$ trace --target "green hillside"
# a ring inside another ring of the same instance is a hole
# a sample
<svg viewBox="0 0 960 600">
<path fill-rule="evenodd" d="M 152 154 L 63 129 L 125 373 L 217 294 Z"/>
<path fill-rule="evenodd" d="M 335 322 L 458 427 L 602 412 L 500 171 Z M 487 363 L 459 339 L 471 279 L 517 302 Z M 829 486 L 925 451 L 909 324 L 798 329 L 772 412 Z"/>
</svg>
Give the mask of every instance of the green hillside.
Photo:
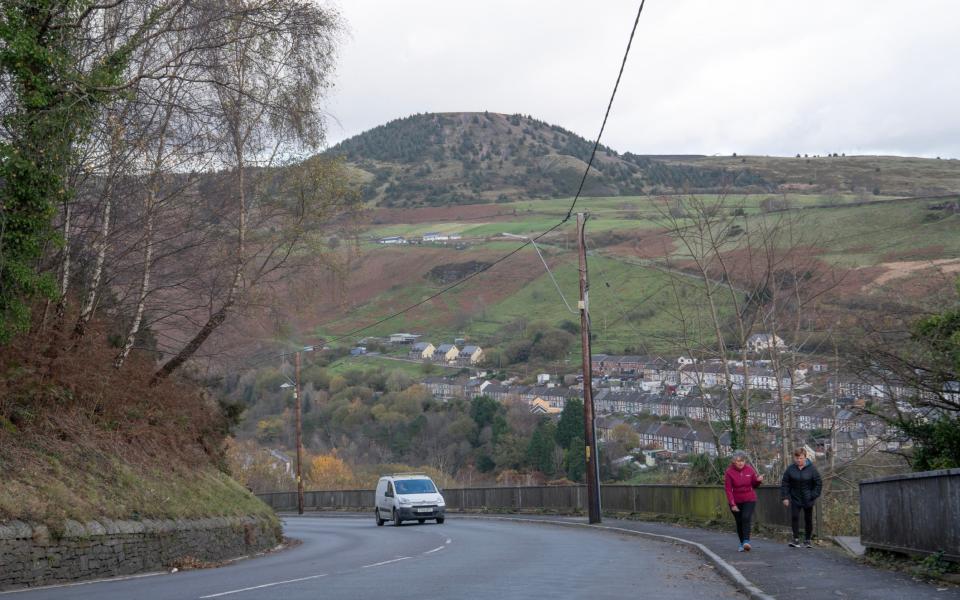
<svg viewBox="0 0 960 600">
<path fill-rule="evenodd" d="M 777 244 L 797 244 L 812 262 L 835 271 L 836 283 L 824 300 L 838 310 L 850 310 L 866 301 L 875 302 L 885 294 L 884 287 L 939 273 L 947 290 L 955 259 L 960 259 L 960 217 L 952 200 L 886 200 L 862 205 L 855 195 L 787 195 L 774 198 L 762 194 L 743 196 L 700 196 L 706 203 L 722 203 L 725 214 L 742 214 L 755 228 L 761 223 L 791 228 L 790 237 L 782 237 Z M 679 348 L 680 322 L 689 322 L 702 301 L 688 276 L 674 268 L 688 258 L 683 247 L 663 231 L 678 200 L 646 196 L 583 199 L 577 207 L 590 212 L 586 242 L 590 251 L 591 307 L 597 352 L 621 352 L 629 349 L 667 352 Z M 544 321 L 555 326 L 579 319 L 568 311 L 533 248 L 528 248 L 428 303 L 363 332 L 364 336 L 406 331 L 422 333 L 440 342 L 463 336 L 487 345 L 504 344 L 515 321 Z M 463 235 L 458 251 L 448 245 L 444 255 L 452 265 L 475 259 L 490 262 L 522 245 L 522 241 L 502 236 L 503 232 L 533 236 L 562 220 L 570 200 L 527 200 L 509 205 L 517 209 L 508 219 L 494 222 L 419 222 L 376 227 L 368 232 L 369 238 L 398 234 L 413 239 L 431 230 Z M 363 326 L 401 309 L 421 302 L 445 287 L 429 279 L 425 270 L 404 273 L 403 282 L 372 297 L 360 298 L 351 310 L 315 333 L 329 338 Z M 540 246 L 568 302 L 575 307 L 577 292 L 574 228 L 571 221 L 539 242 Z M 411 256 L 424 252 L 418 245 L 391 247 L 371 243 L 363 248 L 368 257 Z M 723 243 L 725 251 L 735 252 L 742 241 L 735 237 Z M 674 223 L 683 227 L 689 220 L 679 216 Z M 699 337 L 700 331 L 686 331 L 686 337 Z M 909 290 L 898 299 L 910 298 Z M 401 258 L 391 264 L 406 264 Z"/>
</svg>

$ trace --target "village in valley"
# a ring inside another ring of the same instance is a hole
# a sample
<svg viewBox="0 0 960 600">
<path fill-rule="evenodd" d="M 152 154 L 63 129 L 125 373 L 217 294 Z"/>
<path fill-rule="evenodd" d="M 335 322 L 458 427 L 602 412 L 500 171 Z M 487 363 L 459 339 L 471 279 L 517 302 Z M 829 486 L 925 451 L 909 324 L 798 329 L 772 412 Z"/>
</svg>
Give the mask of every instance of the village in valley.
<svg viewBox="0 0 960 600">
<path fill-rule="evenodd" d="M 871 451 L 897 451 L 909 444 L 896 428 L 869 410 L 886 399 L 906 398 L 910 390 L 881 380 L 868 381 L 861 375 L 838 373 L 827 359 L 813 360 L 793 353 L 781 337 L 760 332 L 747 338 L 746 360 L 696 359 L 684 356 L 592 355 L 593 397 L 598 438 L 602 442 L 610 438 L 613 428 L 626 426 L 635 431 L 641 444 L 627 456 L 613 457 L 614 464 L 644 470 L 661 465 L 681 470 L 692 455 L 722 456 L 731 453 L 728 394 L 750 396 L 748 418 L 752 449 L 768 470 L 777 466 L 783 434 L 806 447 L 811 456 L 842 463 Z M 461 338 L 436 345 L 413 333 L 395 333 L 382 340 L 367 338 L 366 342 L 383 342 L 384 355 L 431 365 L 461 368 L 455 375 L 425 375 L 420 383 L 439 401 L 487 396 L 503 404 L 521 403 L 533 414 L 558 416 L 571 399 L 583 401 L 582 375 L 537 373 L 536 382 L 525 386 L 517 375 L 496 380 L 493 369 L 485 368 L 483 349 Z M 360 345 L 350 351 L 355 357 L 367 354 L 366 346 Z"/>
</svg>

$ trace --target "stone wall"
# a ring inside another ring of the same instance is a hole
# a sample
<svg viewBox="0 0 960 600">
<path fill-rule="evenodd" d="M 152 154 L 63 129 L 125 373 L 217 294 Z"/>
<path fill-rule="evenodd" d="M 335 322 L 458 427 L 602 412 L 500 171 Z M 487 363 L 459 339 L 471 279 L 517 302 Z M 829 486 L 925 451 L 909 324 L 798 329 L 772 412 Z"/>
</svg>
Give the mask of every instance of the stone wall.
<svg viewBox="0 0 960 600">
<path fill-rule="evenodd" d="M 47 526 L 15 521 L 0 523 L 0 590 L 162 570 L 180 562 L 198 561 L 211 563 L 254 553 L 275 547 L 280 541 L 282 533 L 278 523 L 264 518 L 223 518 L 190 520 L 93 521 L 86 523 L 66 520 L 63 532 L 51 532 Z"/>
</svg>

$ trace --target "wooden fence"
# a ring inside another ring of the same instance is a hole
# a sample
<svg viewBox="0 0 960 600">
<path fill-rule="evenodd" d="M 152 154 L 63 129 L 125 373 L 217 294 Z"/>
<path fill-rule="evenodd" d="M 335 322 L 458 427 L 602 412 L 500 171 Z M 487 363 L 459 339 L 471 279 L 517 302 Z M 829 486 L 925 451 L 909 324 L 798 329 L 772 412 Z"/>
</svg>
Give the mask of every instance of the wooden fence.
<svg viewBox="0 0 960 600">
<path fill-rule="evenodd" d="M 860 529 L 861 543 L 866 547 L 920 555 L 943 553 L 943 558 L 960 562 L 960 468 L 906 474 L 860 481 Z"/>
</svg>

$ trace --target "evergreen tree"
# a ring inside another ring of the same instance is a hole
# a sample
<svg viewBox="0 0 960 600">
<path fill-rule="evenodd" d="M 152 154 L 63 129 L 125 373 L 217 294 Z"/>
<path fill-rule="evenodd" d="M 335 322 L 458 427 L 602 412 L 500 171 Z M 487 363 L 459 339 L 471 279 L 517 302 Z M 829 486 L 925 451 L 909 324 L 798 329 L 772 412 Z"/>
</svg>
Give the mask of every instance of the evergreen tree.
<svg viewBox="0 0 960 600">
<path fill-rule="evenodd" d="M 557 429 L 555 438 L 557 443 L 565 449 L 570 449 L 572 440 L 577 437 L 583 438 L 585 428 L 584 419 L 584 405 L 582 400 L 578 399 L 570 399 L 565 403 Z"/>
<path fill-rule="evenodd" d="M 527 462 L 529 466 L 547 475 L 554 475 L 554 469 L 553 457 L 555 446 L 556 424 L 551 420 L 545 417 L 540 423 L 533 433 L 527 451 Z"/>
<path fill-rule="evenodd" d="M 574 481 L 583 482 L 586 468 L 585 449 L 585 443 L 582 437 L 577 436 L 572 439 L 569 447 L 565 453 L 564 465 L 568 479 Z"/>
</svg>

